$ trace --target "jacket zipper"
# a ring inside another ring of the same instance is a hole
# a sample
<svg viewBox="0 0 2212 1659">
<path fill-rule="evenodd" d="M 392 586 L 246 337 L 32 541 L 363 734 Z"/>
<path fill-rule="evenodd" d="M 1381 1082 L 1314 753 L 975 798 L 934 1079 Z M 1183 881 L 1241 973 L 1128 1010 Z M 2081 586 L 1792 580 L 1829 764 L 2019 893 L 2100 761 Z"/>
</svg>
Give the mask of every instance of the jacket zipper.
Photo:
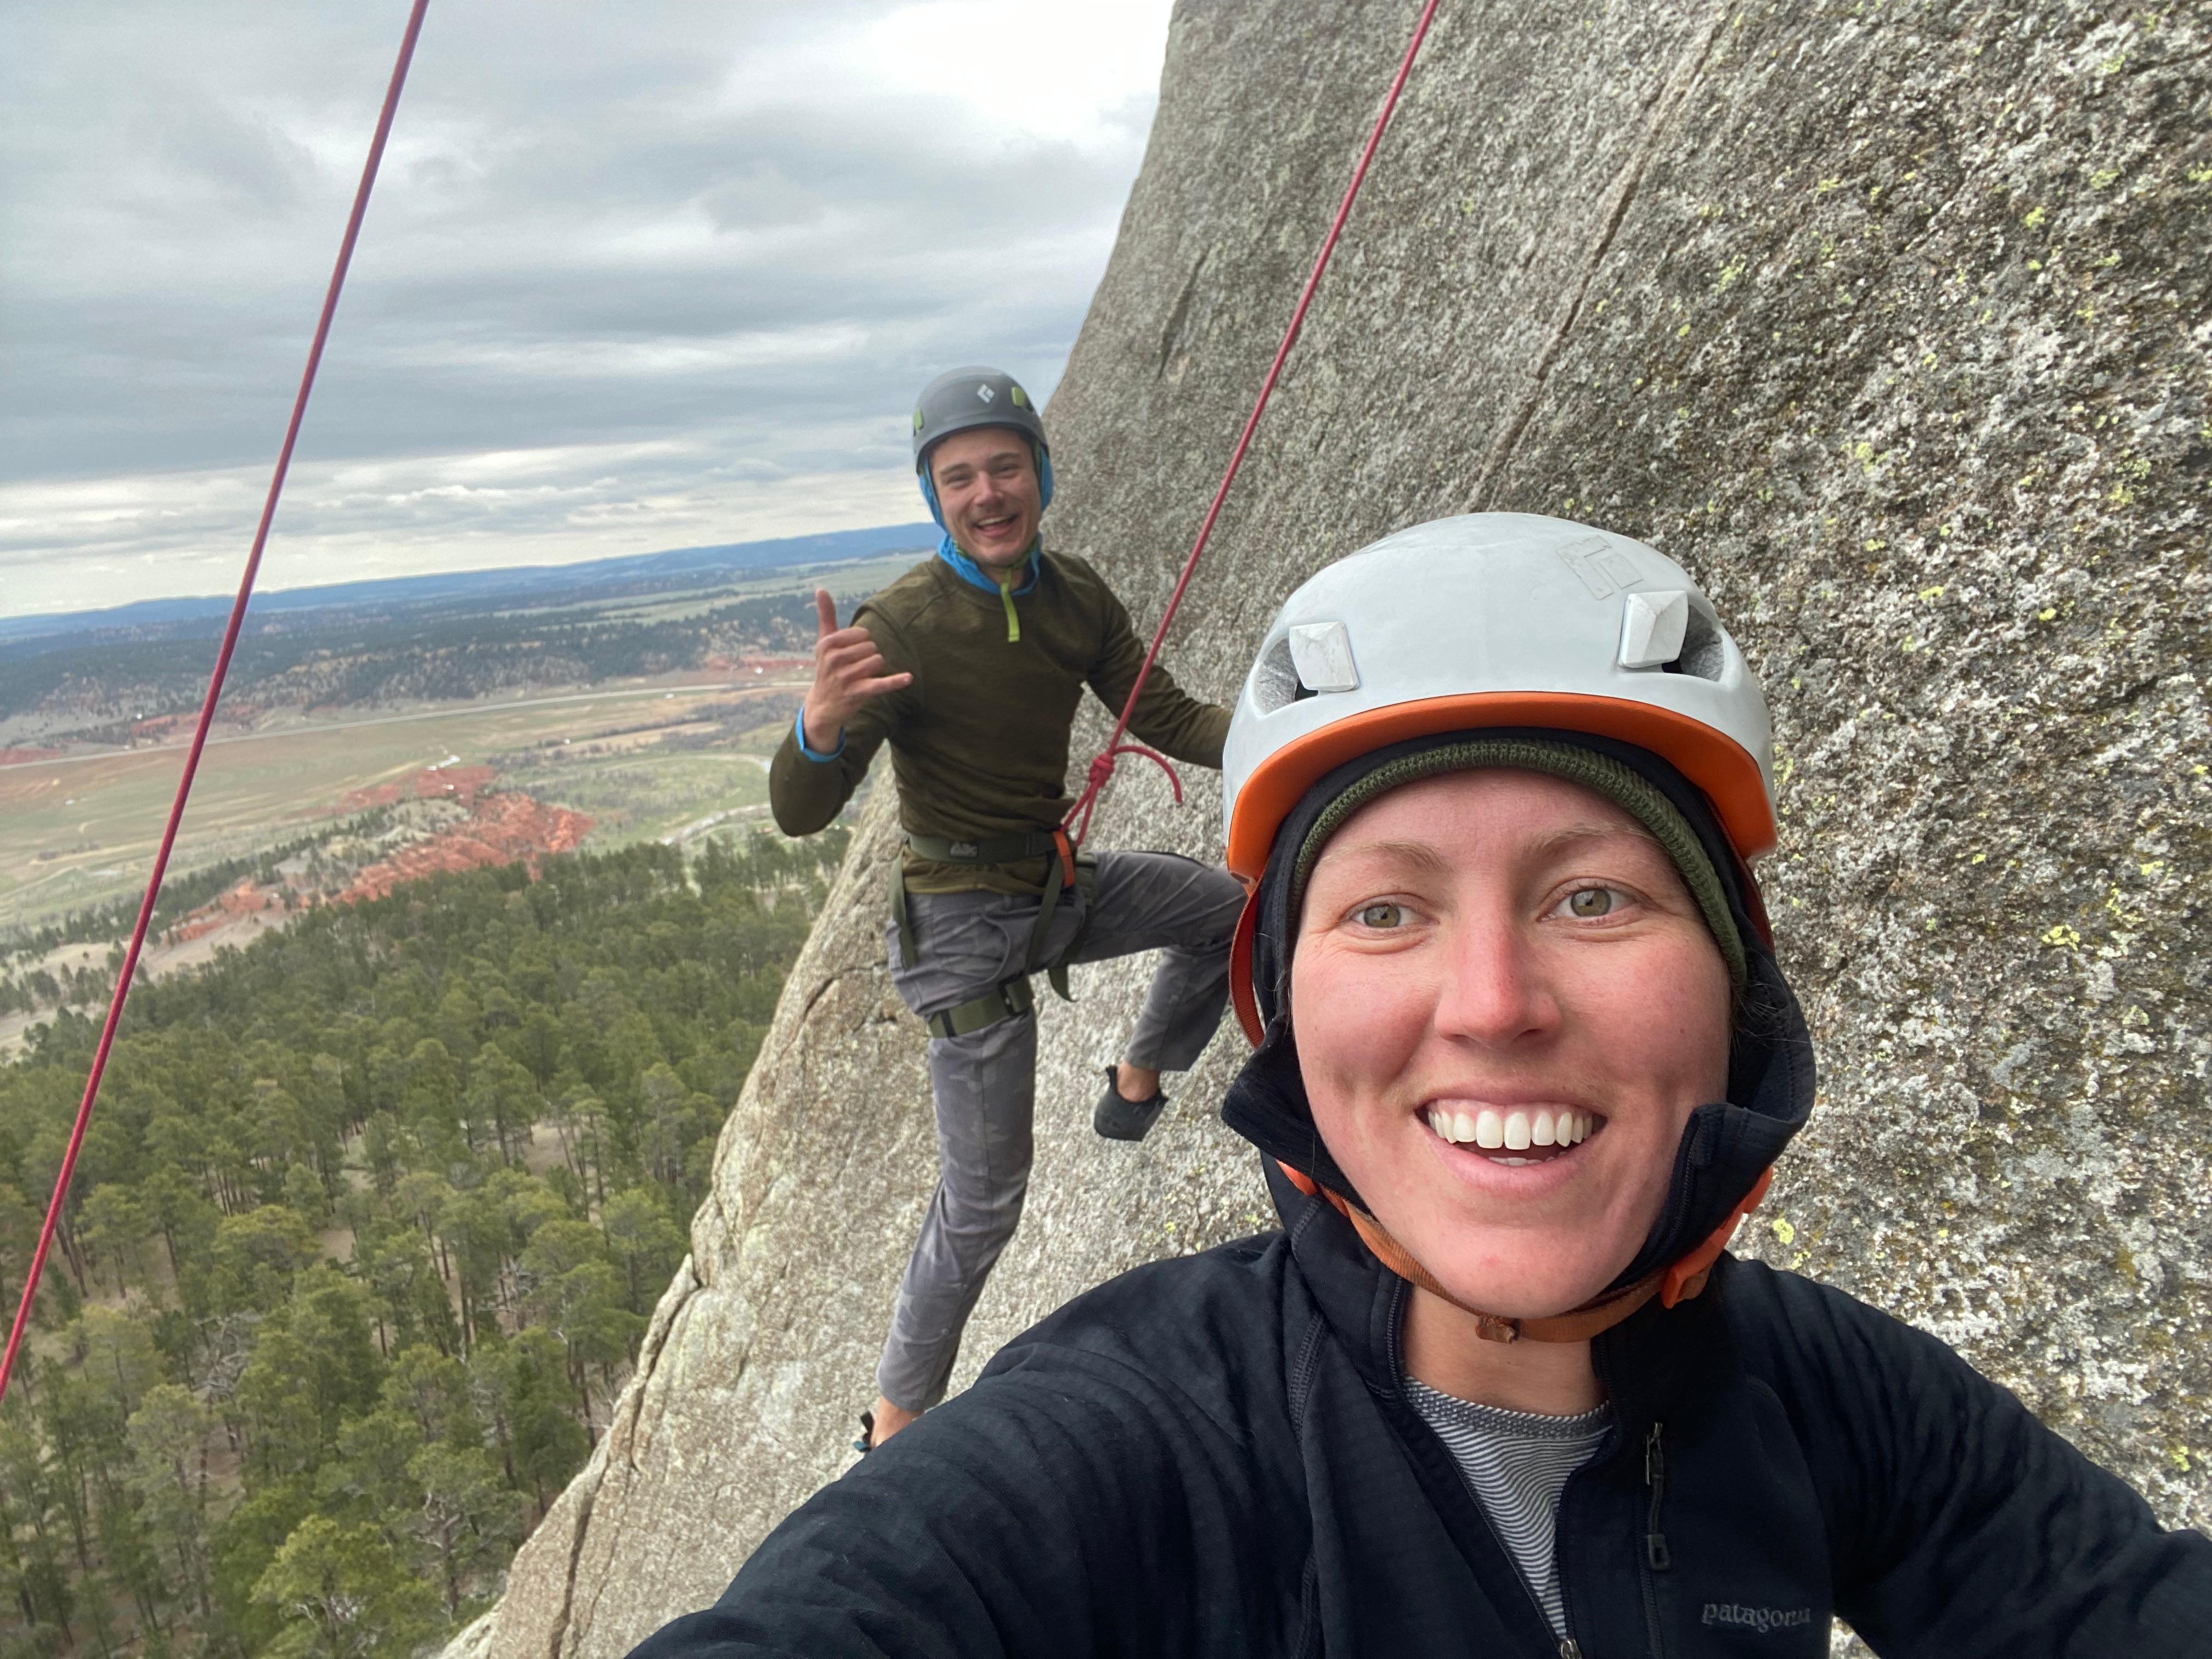
<svg viewBox="0 0 2212 1659">
<path fill-rule="evenodd" d="M 1650 1492 L 1641 1576 L 1648 1643 L 1653 1659 L 1661 1659 L 1664 1652 L 1653 1574 L 1671 1570 L 1671 1553 L 1661 1525 L 1666 1478 L 1663 1443 L 1663 1423 L 1654 1420 L 1644 1442 L 1644 1480 Z"/>
<path fill-rule="evenodd" d="M 1011 578 L 999 585 L 1007 624 L 1007 639 L 1010 643 L 1018 642 L 1021 637 L 1018 617 L 1012 592 L 1012 583 Z"/>
<path fill-rule="evenodd" d="M 1419 1423 L 1420 1417 L 1407 1397 L 1404 1384 L 1403 1331 L 1406 1310 L 1413 1287 L 1401 1279 L 1389 1292 L 1391 1301 L 1386 1313 L 1388 1336 L 1386 1348 L 1395 1399 L 1398 1407 Z M 1485 1505 L 1466 1485 L 1464 1476 L 1454 1462 L 1452 1472 L 1454 1480 L 1519 1588 L 1540 1630 L 1551 1633 L 1550 1618 L 1501 1537 Z M 1560 1641 L 1558 1651 L 1562 1659 L 1581 1659 L 1580 1649 L 1569 1638 Z M 1449 1453 L 1443 1454 L 1447 1462 L 1452 1462 Z"/>
</svg>

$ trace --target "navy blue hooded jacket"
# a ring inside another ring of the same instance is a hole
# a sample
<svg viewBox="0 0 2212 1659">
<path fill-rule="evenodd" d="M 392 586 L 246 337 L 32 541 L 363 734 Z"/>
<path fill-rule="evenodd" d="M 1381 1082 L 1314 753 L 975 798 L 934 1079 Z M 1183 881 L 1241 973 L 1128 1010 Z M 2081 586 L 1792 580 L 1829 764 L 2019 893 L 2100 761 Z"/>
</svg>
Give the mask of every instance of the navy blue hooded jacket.
<svg viewBox="0 0 2212 1659">
<path fill-rule="evenodd" d="M 1131 1272 L 1074 1300 L 997 1354 L 973 1389 L 927 1414 L 803 1505 L 761 1545 L 714 1608 L 676 1621 L 634 1658 L 1050 1659 L 1084 1654 L 1163 1659 L 1406 1659 L 1456 1655 L 1556 1659 L 1825 1659 L 1836 1616 L 1889 1659 L 2186 1659 L 2212 1653 L 2212 1540 L 2160 1528 L 2146 1504 L 1938 1341 L 1828 1287 L 1723 1255 L 1704 1294 L 1667 1310 L 1655 1301 L 1594 1340 L 1593 1358 L 1614 1419 L 1600 1452 L 1566 1484 L 1555 1540 L 1570 1639 L 1559 1641 L 1441 1442 L 1405 1399 L 1402 1332 L 1411 1285 L 1380 1264 L 1339 1212 L 1281 1176 L 1278 1158 L 1357 1202 L 1316 1131 L 1276 986 L 1287 965 L 1291 897 L 1275 866 L 1262 885 L 1254 978 L 1268 1032 L 1228 1094 L 1224 1118 L 1262 1150 L 1283 1231 Z M 1807 1118 L 1814 1095 L 1811 1041 L 1717 827 L 1693 789 L 1655 757 L 1588 736 L 1544 732 L 1620 758 L 1666 792 L 1706 844 L 1750 958 L 1725 1098 L 1692 1113 L 1660 1219 L 1623 1284 L 1674 1260 L 1711 1231 Z M 1344 779 L 1318 785 L 1277 837 L 1279 866 Z"/>
<path fill-rule="evenodd" d="M 1705 1295 L 1667 1311 L 1651 1303 L 1594 1346 L 1616 1420 L 1601 1451 L 1567 1484 L 1557 1538 L 1571 1646 L 1556 1639 L 1445 1449 L 1405 1401 L 1401 1340 L 1410 1286 L 1379 1265 L 1338 1212 L 1273 1177 L 1285 1231 L 1134 1270 L 1075 1300 L 1000 1352 L 973 1389 L 931 1413 L 798 1509 L 755 1553 L 715 1608 L 678 1620 L 639 1649 L 635 1658 L 1060 1656 L 1589 1656 L 1590 1659 L 1821 1658 L 1832 1614 L 1848 1620 L 1879 1654 L 1921 1659 L 2183 1659 L 2212 1649 L 2212 1540 L 2159 1528 L 2146 1504 L 1937 1340 L 1805 1279 L 1723 1257 Z"/>
</svg>

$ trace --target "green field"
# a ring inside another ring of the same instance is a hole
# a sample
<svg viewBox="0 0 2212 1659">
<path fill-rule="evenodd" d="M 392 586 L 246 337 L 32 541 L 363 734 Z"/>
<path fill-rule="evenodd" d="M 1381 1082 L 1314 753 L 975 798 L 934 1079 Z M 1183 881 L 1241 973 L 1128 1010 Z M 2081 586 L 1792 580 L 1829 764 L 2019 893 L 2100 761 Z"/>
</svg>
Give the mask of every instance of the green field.
<svg viewBox="0 0 2212 1659">
<path fill-rule="evenodd" d="M 764 705 L 757 726 L 746 708 L 763 697 L 787 702 L 805 672 L 758 676 L 702 666 L 679 672 L 437 704 L 358 707 L 306 715 L 278 707 L 217 731 L 206 750 L 170 870 L 173 876 L 256 854 L 339 821 L 396 792 L 409 796 L 426 768 L 491 766 L 494 785 L 591 815 L 593 847 L 689 837 L 751 821 L 766 810 L 765 766 L 787 716 Z M 184 758 L 183 730 L 159 744 L 0 765 L 0 933 L 113 902 L 142 890 Z M 890 557 L 757 572 L 692 590 L 579 605 L 573 593 L 548 599 L 562 618 L 611 626 L 679 621 L 737 602 L 831 587 L 843 612 L 914 562 L 907 552 Z M 536 614 L 529 606 L 484 612 L 488 624 Z M 485 648 L 496 653 L 514 630 L 489 626 Z M 720 645 L 708 661 L 727 663 L 732 648 Z M 14 742 L 58 741 L 29 732 Z"/>
<path fill-rule="evenodd" d="M 764 696 L 787 696 L 791 685 L 722 681 L 608 686 L 585 692 L 372 715 L 220 737 L 207 748 L 171 868 L 180 871 L 250 853 L 355 809 L 348 796 L 383 785 L 409 785 L 425 767 L 503 763 L 497 785 L 526 789 L 550 803 L 574 806 L 601 820 L 593 841 L 609 843 L 677 834 L 700 818 L 758 805 L 766 797 L 760 744 L 711 740 L 696 725 L 699 709 Z M 0 927 L 18 927 L 112 899 L 143 886 L 184 759 L 181 745 L 0 767 Z M 581 746 L 586 753 L 561 760 L 552 751 Z"/>
</svg>

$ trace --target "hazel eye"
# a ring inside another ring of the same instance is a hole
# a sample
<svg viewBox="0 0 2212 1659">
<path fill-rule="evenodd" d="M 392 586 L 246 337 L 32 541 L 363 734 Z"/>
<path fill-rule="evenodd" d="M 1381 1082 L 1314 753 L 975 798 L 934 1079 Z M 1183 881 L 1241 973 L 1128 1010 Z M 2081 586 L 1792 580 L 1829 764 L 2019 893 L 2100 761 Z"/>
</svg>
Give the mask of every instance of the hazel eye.
<svg viewBox="0 0 2212 1659">
<path fill-rule="evenodd" d="M 1404 909 L 1400 904 L 1389 902 L 1375 902 L 1363 906 L 1356 912 L 1357 919 L 1363 927 L 1382 930 L 1393 929 L 1401 925 L 1404 920 Z"/>
<path fill-rule="evenodd" d="M 1565 902 L 1570 914 L 1579 919 L 1595 919 L 1607 915 L 1616 908 L 1620 896 L 1612 889 L 1602 887 L 1590 887 L 1579 890 L 1569 896 Z"/>
</svg>

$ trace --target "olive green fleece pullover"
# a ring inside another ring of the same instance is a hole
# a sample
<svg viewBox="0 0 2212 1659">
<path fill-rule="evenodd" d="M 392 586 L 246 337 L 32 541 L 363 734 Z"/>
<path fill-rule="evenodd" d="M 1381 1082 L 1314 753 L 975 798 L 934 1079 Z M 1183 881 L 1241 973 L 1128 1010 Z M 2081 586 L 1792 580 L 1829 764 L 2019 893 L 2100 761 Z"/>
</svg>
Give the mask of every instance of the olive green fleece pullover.
<svg viewBox="0 0 2212 1659">
<path fill-rule="evenodd" d="M 846 725 L 842 749 L 829 761 L 809 760 L 787 732 L 770 769 L 770 801 L 778 825 L 797 836 L 830 823 L 863 778 L 879 744 L 890 740 L 903 829 L 920 836 L 968 842 L 1054 829 L 1072 803 L 1066 787 L 1070 731 L 1085 684 L 1118 713 L 1145 655 L 1124 606 L 1083 558 L 1043 551 L 1034 586 L 1012 599 L 1020 637 L 1012 641 L 1005 599 L 975 587 L 939 557 L 919 564 L 863 604 L 854 621 L 870 633 L 890 673 L 912 672 L 912 684 L 864 702 Z M 1157 664 L 1130 724 L 1134 737 L 1185 763 L 1218 769 L 1230 718 L 1227 709 L 1193 699 Z M 911 891 L 1036 893 L 1046 872 L 1045 860 L 988 868 L 921 860 L 908 852 L 906 866 Z M 809 744 L 819 750 L 830 734 L 808 732 Z"/>
</svg>

